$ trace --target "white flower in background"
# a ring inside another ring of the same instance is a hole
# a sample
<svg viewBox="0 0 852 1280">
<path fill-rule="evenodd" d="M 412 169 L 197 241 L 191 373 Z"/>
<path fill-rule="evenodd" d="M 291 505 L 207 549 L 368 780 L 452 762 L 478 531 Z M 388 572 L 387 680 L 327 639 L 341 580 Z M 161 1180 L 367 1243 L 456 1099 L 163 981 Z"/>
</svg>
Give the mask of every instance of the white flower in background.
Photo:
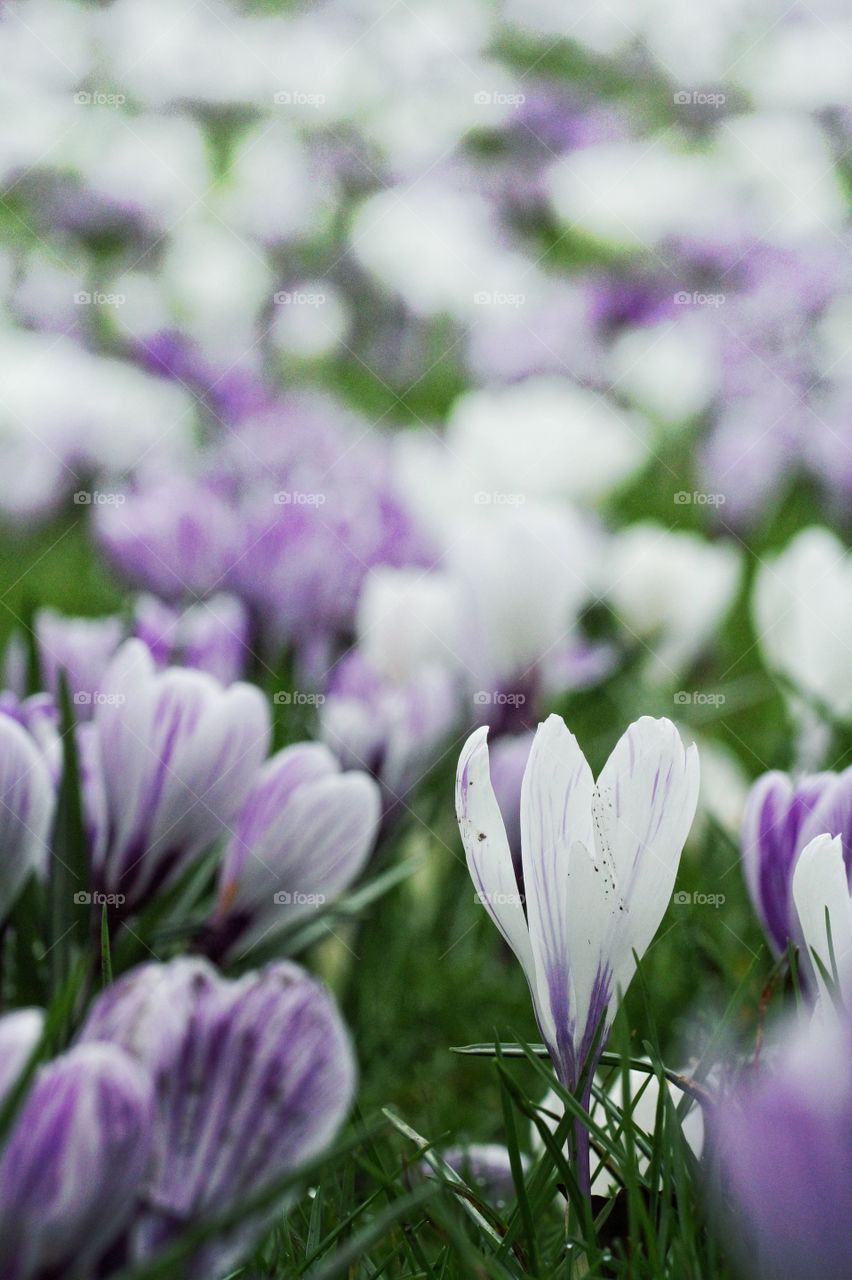
<svg viewBox="0 0 852 1280">
<path fill-rule="evenodd" d="M 699 413 L 706 408 L 716 390 L 720 373 L 716 356 L 716 344 L 705 317 L 697 318 L 690 316 L 679 322 L 668 321 L 625 329 L 613 342 L 608 358 L 608 374 L 619 392 L 653 417 L 668 423 L 678 423 Z"/>
<path fill-rule="evenodd" d="M 615 535 L 609 544 L 601 593 L 610 603 L 628 632 L 649 648 L 647 675 L 655 681 L 669 682 L 686 669 L 710 641 L 734 601 L 740 578 L 740 557 L 733 544 L 708 541 L 695 533 L 670 530 L 647 521 L 632 525 Z"/>
<path fill-rule="evenodd" d="M 690 845 L 705 833 L 708 819 L 713 819 L 735 842 L 739 840 L 750 781 L 736 754 L 715 740 L 696 733 L 688 727 L 678 725 L 685 739 L 694 741 L 701 760 L 701 777 L 697 818 L 692 830 Z"/>
<path fill-rule="evenodd" d="M 807 111 L 833 106 L 852 107 L 852 24 L 842 11 L 836 15 L 815 13 L 805 10 L 796 12 L 796 20 L 768 30 L 763 38 L 750 49 L 737 69 L 738 77 L 753 101 L 762 106 L 792 108 Z"/>
<path fill-rule="evenodd" d="M 463 608 L 464 604 L 459 585 L 444 571 L 429 572 L 419 568 L 401 569 L 376 567 L 366 576 L 359 602 L 356 627 L 359 648 L 379 675 L 398 684 L 412 678 L 425 666 L 436 664 L 445 667 L 457 667 L 461 646 Z"/>
<path fill-rule="evenodd" d="M 253 236 L 264 243 L 275 244 L 298 237 L 315 237 L 327 231 L 338 196 L 334 183 L 312 161 L 307 149 L 290 123 L 264 121 L 240 136 L 223 182 L 217 190 L 215 206 L 218 214 L 229 227 L 242 234 Z"/>
<path fill-rule="evenodd" d="M 346 338 L 352 323 L 352 312 L 344 294 L 326 279 L 300 280 L 281 292 L 287 300 L 276 306 L 269 333 L 270 344 L 280 353 L 306 359 L 320 358 L 335 351 Z"/>
<path fill-rule="evenodd" d="M 596 783 L 574 736 L 554 714 L 538 728 L 524 776 L 521 794 L 522 885 L 517 877 L 503 819 L 491 784 L 486 727 L 471 734 L 460 756 L 456 786 L 456 809 L 469 869 L 480 900 L 520 962 L 530 988 L 538 1025 L 562 1085 L 576 1091 L 585 1067 L 594 1068 L 620 999 L 632 980 L 636 964 L 651 943 L 669 902 L 683 846 L 695 813 L 700 778 L 696 748 L 685 749 L 672 722 L 644 717 L 629 727 L 616 746 Z M 588 1134 L 578 1133 L 578 1179 L 588 1192 Z"/>
<path fill-rule="evenodd" d="M 799 855 L 793 875 L 792 887 L 793 899 L 799 920 L 803 942 L 801 961 L 810 975 L 812 988 L 818 992 L 818 1001 L 824 1013 L 830 1008 L 834 997 L 838 995 L 847 1004 L 852 995 L 852 903 L 847 866 L 844 857 L 844 844 L 842 836 L 832 836 L 826 833 L 811 840 Z M 820 965 L 838 986 L 833 994 L 827 984 Z"/>
<path fill-rule="evenodd" d="M 632 475 L 648 456 L 649 427 L 641 416 L 557 376 L 532 377 L 510 386 L 474 389 L 459 397 L 450 412 L 445 442 L 451 466 L 455 464 L 473 496 L 480 490 L 522 495 L 523 500 L 554 497 L 594 503 Z"/>
<path fill-rule="evenodd" d="M 814 699 L 843 721 L 852 717 L 852 559 L 839 539 L 827 529 L 814 526 L 800 532 L 779 555 L 761 565 L 756 577 L 753 600 L 753 616 L 764 659 L 769 668 L 786 678 L 807 699 Z"/>
</svg>

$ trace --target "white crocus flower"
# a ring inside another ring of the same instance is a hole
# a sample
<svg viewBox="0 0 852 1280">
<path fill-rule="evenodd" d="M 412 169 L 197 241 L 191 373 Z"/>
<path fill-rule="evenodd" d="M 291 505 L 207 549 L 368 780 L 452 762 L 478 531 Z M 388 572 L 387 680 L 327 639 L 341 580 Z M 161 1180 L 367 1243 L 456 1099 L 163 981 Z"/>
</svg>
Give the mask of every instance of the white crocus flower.
<svg viewBox="0 0 852 1280">
<path fill-rule="evenodd" d="M 817 836 L 806 845 L 797 861 L 793 877 L 793 897 L 804 943 L 803 958 L 824 1009 L 832 999 L 822 969 L 837 980 L 839 996 L 848 1000 L 852 995 L 852 901 L 843 850 L 843 838 L 825 833 Z"/>
<path fill-rule="evenodd" d="M 760 568 L 756 579 L 753 602 L 754 621 L 767 666 L 790 680 L 805 696 L 828 706 L 839 719 L 852 720 L 852 667 L 848 661 L 852 641 L 852 560 L 839 539 L 827 529 L 812 526 L 797 535 L 783 552 Z"/>
<path fill-rule="evenodd" d="M 564 1088 L 576 1090 L 581 1081 L 587 1097 L 595 1053 L 601 1051 L 619 999 L 631 982 L 637 962 L 653 939 L 671 896 L 681 852 L 696 810 L 699 774 L 696 748 L 685 749 L 672 722 L 642 717 L 623 734 L 596 783 L 578 743 L 557 715 L 539 725 L 524 776 L 521 794 L 522 884 L 515 872 L 503 818 L 490 779 L 486 728 L 478 729 L 466 742 L 458 764 L 456 796 L 457 813 L 469 869 L 481 902 L 520 961 L 530 988 L 539 1028 Z M 588 1191 L 588 1134 L 576 1134 L 578 1177 Z"/>
</svg>

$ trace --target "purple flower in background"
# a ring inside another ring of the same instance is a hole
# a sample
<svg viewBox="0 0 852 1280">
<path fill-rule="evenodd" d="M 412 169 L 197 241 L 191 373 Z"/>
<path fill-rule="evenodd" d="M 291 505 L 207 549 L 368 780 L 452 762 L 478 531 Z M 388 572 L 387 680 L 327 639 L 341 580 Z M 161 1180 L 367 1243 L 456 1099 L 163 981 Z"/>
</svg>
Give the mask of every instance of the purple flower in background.
<svg viewBox="0 0 852 1280">
<path fill-rule="evenodd" d="M 742 852 L 744 875 L 751 899 L 773 952 L 779 956 L 785 951 L 789 940 L 800 944 L 801 936 L 792 896 L 793 875 L 798 858 L 805 845 L 816 836 L 824 833 L 843 836 L 847 865 L 852 864 L 852 768 L 840 774 L 822 773 L 794 778 L 780 771 L 772 771 L 759 778 L 750 791 L 743 819 Z"/>
<path fill-rule="evenodd" d="M 0 713 L 0 921 L 5 920 L 31 873 L 45 871 L 49 854 L 48 842 L 54 807 L 55 793 L 48 766 L 35 741 L 21 725 L 7 715 Z"/>
<path fill-rule="evenodd" d="M 671 722 L 643 717 L 623 734 L 596 783 L 578 744 L 561 719 L 554 715 L 538 728 L 524 776 L 520 803 L 523 885 L 521 893 L 502 816 L 491 781 L 486 727 L 472 734 L 461 753 L 457 775 L 456 808 L 470 872 L 480 900 L 523 967 L 531 992 L 538 1025 L 562 1085 L 573 1091 L 581 1085 L 587 1102 L 593 1069 L 614 1015 L 614 1003 L 628 988 L 637 963 L 654 936 L 670 899 L 682 849 L 695 813 L 698 790 L 698 758 L 694 746 L 686 750 Z M 588 1134 L 578 1126 L 575 1141 L 580 1186 L 589 1190 Z"/>
<path fill-rule="evenodd" d="M 420 672 L 401 682 L 382 678 L 358 650 L 348 653 L 335 668 L 320 713 L 320 734 L 347 769 L 367 769 L 381 784 L 386 817 L 397 808 L 438 759 L 439 750 L 459 716 L 459 690 L 447 672 L 438 666 L 424 666 Z"/>
<path fill-rule="evenodd" d="M 85 1044 L 72 1049 L 38 1072 L 17 1116 L 0 1159 L 0 1272 L 5 1280 L 27 1280 L 48 1275 L 93 1274 L 97 1262 L 125 1228 L 135 1208 L 135 1198 L 148 1165 L 152 1146 L 153 1092 L 148 1073 L 119 1048 L 109 1044 Z M 0 1040 L 6 1039 L 0 1022 Z"/>
<path fill-rule="evenodd" d="M 218 593 L 207 600 L 203 600 L 181 612 L 152 595 L 144 594 L 137 599 L 135 611 L 135 635 L 144 641 L 159 666 L 180 665 L 206 672 L 227 685 L 244 676 L 250 654 L 250 621 L 245 607 L 239 599 L 226 593 Z"/>
<path fill-rule="evenodd" d="M 166 965 L 150 964 L 130 972 L 107 989 L 94 1004 L 82 1033 L 82 1042 L 104 1041 L 124 1049 L 155 1081 L 153 1154 L 129 1233 L 128 1252 L 132 1261 L 150 1258 L 186 1228 L 239 1205 L 322 1151 L 344 1120 L 354 1091 L 355 1069 L 348 1037 L 336 1008 L 324 988 L 293 964 L 279 963 L 235 981 L 223 980 L 205 960 L 180 958 Z M 281 1209 L 281 1198 L 270 1209 L 244 1217 L 228 1234 L 198 1248 L 182 1274 L 189 1280 L 217 1280 L 238 1262 Z"/>
<path fill-rule="evenodd" d="M 334 898 L 355 879 L 363 868 L 375 842 L 380 816 L 380 791 L 372 778 L 363 772 L 341 772 L 339 764 L 327 748 L 317 743 L 302 743 L 285 749 L 266 761 L 236 817 L 220 870 L 217 909 L 207 943 L 215 954 L 237 948 L 242 955 L 253 946 Z"/>
<path fill-rule="evenodd" d="M 711 1131 L 722 1174 L 721 1189 L 729 1207 L 745 1275 L 763 1280 L 798 1280 L 818 1274 L 822 1280 L 847 1280 L 852 1273 L 852 1234 L 849 1229 L 849 1209 L 852 1197 L 852 1030 L 847 1017 L 813 1021 L 788 1030 L 768 1073 L 757 1075 L 721 1101 L 711 1116 Z"/>
<path fill-rule="evenodd" d="M 84 784 L 95 880 L 100 891 L 121 894 L 131 910 L 224 836 L 243 803 L 266 754 L 270 731 L 268 705 L 257 687 L 241 683 L 225 688 L 207 674 L 175 667 L 158 674 L 148 649 L 137 639 L 123 645 L 104 677 L 103 692 L 89 726 L 83 726 Z"/>
<path fill-rule="evenodd" d="M 534 731 L 513 735 L 506 735 L 493 742 L 489 748 L 489 762 L 491 783 L 504 824 L 515 872 L 521 892 L 523 892 L 523 877 L 521 827 L 521 796 L 523 780 L 535 736 Z"/>
<path fill-rule="evenodd" d="M 182 472 L 138 480 L 137 487 L 123 495 L 124 502 L 94 508 L 94 530 L 100 548 L 119 573 L 134 586 L 151 591 L 166 600 L 176 602 L 207 595 L 225 586 L 228 574 L 243 551 L 243 538 L 238 517 L 230 503 L 206 481 Z"/>
</svg>

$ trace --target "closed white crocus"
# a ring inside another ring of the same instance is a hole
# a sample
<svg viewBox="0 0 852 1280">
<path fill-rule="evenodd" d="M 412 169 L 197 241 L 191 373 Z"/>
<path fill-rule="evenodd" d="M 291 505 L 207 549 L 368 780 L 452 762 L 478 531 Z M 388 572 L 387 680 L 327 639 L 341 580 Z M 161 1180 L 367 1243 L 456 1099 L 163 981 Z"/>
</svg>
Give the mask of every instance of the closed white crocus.
<svg viewBox="0 0 852 1280">
<path fill-rule="evenodd" d="M 602 594 L 608 599 L 628 632 L 648 648 L 647 676 L 661 683 L 669 683 L 688 668 L 708 642 L 733 603 L 740 577 L 740 558 L 735 546 L 724 542 L 711 542 L 692 532 L 673 531 L 650 522 L 634 524 L 613 538 L 606 564 Z"/>
<path fill-rule="evenodd" d="M 672 892 L 682 849 L 695 813 L 699 779 L 697 750 L 684 747 L 672 722 L 644 717 L 632 724 L 616 745 L 596 784 L 579 745 L 560 717 L 552 715 L 538 728 L 520 790 L 522 880 L 515 873 L 504 821 L 491 783 L 486 728 L 479 729 L 467 740 L 459 761 L 456 790 L 457 814 L 470 872 L 480 900 L 521 963 L 530 988 L 538 1025 L 562 1085 L 573 1092 L 580 1085 L 588 1102 L 591 1077 L 620 999 L 661 922 Z M 574 1136 L 579 1184 L 589 1190 L 588 1135 L 583 1129 Z"/>
<path fill-rule="evenodd" d="M 818 1002 L 824 1010 L 829 1007 L 832 997 L 822 969 L 837 985 L 836 993 L 847 1003 L 852 997 L 852 903 L 842 837 L 820 834 L 809 842 L 800 855 L 794 871 L 792 890 L 803 941 L 803 962 L 818 994 Z"/>
<path fill-rule="evenodd" d="M 765 662 L 772 670 L 789 680 L 805 697 L 826 705 L 837 718 L 852 721 L 852 666 L 848 660 L 852 642 L 852 559 L 839 539 L 827 529 L 812 526 L 798 534 L 781 553 L 761 567 L 756 578 L 753 601 L 754 620 Z"/>
</svg>

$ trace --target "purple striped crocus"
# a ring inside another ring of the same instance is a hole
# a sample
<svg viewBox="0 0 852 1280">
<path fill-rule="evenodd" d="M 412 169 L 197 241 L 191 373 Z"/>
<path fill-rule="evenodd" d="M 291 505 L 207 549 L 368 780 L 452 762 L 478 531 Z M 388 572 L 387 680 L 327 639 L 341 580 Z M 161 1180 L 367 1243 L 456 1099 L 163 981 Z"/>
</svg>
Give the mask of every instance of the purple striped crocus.
<svg viewBox="0 0 852 1280">
<path fill-rule="evenodd" d="M 844 857 L 843 842 L 839 836 L 822 834 L 809 841 L 798 858 L 793 875 L 792 891 L 802 946 L 802 961 L 809 979 L 809 987 L 817 993 L 817 1002 L 823 1013 L 833 1004 L 835 995 L 848 1003 L 852 993 L 852 902 L 849 873 Z"/>
<path fill-rule="evenodd" d="M 381 808 L 379 788 L 373 778 L 361 771 L 344 772 L 328 748 L 315 742 L 287 747 L 264 763 L 236 819 L 220 870 L 217 911 L 208 937 L 214 953 L 247 950 L 337 896 L 362 870 L 376 840 Z"/>
<path fill-rule="evenodd" d="M 0 923 L 4 920 L 32 872 L 45 870 L 48 859 L 48 841 L 55 800 L 55 793 L 48 766 L 35 741 L 22 725 L 8 715 L 0 712 Z"/>
<path fill-rule="evenodd" d="M 459 760 L 456 794 L 457 813 L 469 869 L 480 900 L 521 963 L 531 991 L 537 1022 L 562 1085 L 589 1098 L 591 1076 L 620 998 L 632 980 L 636 963 L 652 940 L 670 899 L 682 849 L 696 810 L 699 772 L 696 748 L 685 749 L 671 722 L 643 717 L 624 732 L 596 783 L 583 753 L 560 717 L 552 715 L 538 728 L 523 779 L 520 801 L 523 893 L 514 868 L 505 825 L 491 782 L 486 727 L 469 737 Z M 588 1134 L 578 1127 L 575 1139 L 578 1179 L 585 1192 L 589 1190 Z"/>
<path fill-rule="evenodd" d="M 184 958 L 165 965 L 151 963 L 128 973 L 104 991 L 93 1006 L 80 1037 L 87 1048 L 102 1040 L 129 1053 L 154 1081 L 153 1151 L 128 1234 L 128 1255 L 132 1261 L 149 1259 L 191 1227 L 231 1210 L 266 1190 L 326 1148 L 344 1119 L 354 1091 L 355 1069 L 348 1036 L 329 994 L 294 964 L 279 963 L 235 981 L 224 980 L 205 960 Z M 196 1250 L 181 1273 L 188 1280 L 218 1280 L 239 1262 L 287 1200 L 279 1194 L 272 1207 L 242 1215 L 237 1226 Z"/>
<path fill-rule="evenodd" d="M 270 731 L 268 706 L 258 688 L 241 682 L 224 688 L 208 674 L 174 667 L 157 673 L 151 653 L 141 641 L 133 640 L 124 643 L 104 676 L 103 690 L 84 740 L 84 784 L 96 887 L 104 892 L 123 896 L 129 910 L 170 880 L 224 836 L 243 805 L 267 751 Z"/>
<path fill-rule="evenodd" d="M 842 836 L 847 867 L 852 865 L 852 768 L 840 774 L 827 772 L 795 777 L 779 771 L 771 771 L 757 780 L 749 793 L 743 818 L 742 855 L 745 880 L 755 910 L 774 955 L 782 955 L 789 941 L 800 944 L 802 940 L 792 893 L 793 877 L 797 861 L 804 847 L 819 834 Z"/>
<path fill-rule="evenodd" d="M 152 1149 L 153 1091 L 149 1074 L 116 1045 L 91 1043 L 75 1047 L 38 1071 L 0 1155 L 0 1274 L 4 1280 L 42 1280 L 43 1276 L 93 1275 L 102 1256 L 122 1234 L 136 1209 L 136 1200 Z M 2 1029 L 7 1019 L 0 1023 L 0 1040 L 7 1041 Z"/>
<path fill-rule="evenodd" d="M 852 1233 L 848 1227 L 852 1192 L 852 1027 L 847 1016 L 798 1023 L 784 1034 L 769 1070 L 753 1076 L 720 1101 L 710 1115 L 709 1132 L 720 1164 L 721 1190 L 731 1214 L 729 1222 L 745 1274 L 758 1280 L 797 1280 L 818 1275 L 821 1280 L 847 1280 L 852 1273 Z"/>
</svg>

